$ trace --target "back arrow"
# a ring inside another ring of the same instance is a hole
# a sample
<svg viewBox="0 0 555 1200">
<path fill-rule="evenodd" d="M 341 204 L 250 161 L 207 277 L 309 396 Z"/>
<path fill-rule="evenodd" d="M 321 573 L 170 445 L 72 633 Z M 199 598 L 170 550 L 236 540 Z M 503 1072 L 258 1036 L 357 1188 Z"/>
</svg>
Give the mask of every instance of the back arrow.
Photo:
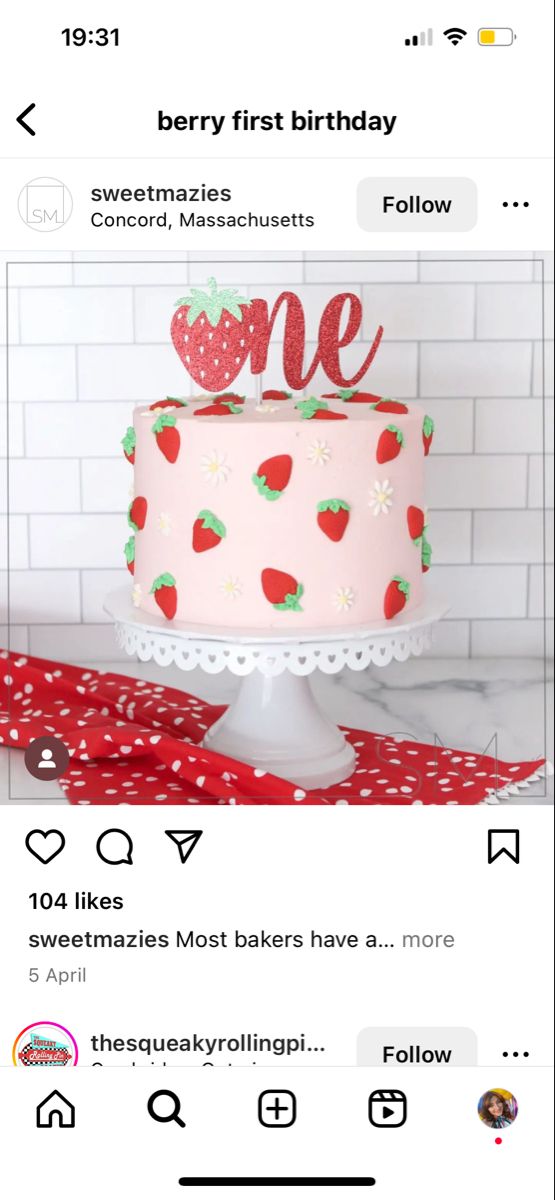
<svg viewBox="0 0 555 1200">
<path fill-rule="evenodd" d="M 24 118 L 29 115 L 36 106 L 36 104 L 32 103 L 21 113 L 16 118 L 17 122 L 32 136 L 36 136 L 36 131 L 31 126 L 27 124 Z"/>
</svg>

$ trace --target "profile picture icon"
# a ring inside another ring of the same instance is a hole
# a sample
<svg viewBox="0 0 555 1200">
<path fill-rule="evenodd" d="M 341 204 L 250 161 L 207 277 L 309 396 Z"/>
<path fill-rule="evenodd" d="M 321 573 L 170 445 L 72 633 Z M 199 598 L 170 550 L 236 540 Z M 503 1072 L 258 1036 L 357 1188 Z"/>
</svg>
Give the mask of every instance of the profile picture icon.
<svg viewBox="0 0 555 1200">
<path fill-rule="evenodd" d="M 478 1114 L 483 1124 L 492 1129 L 502 1129 L 512 1125 L 518 1114 L 518 1106 L 515 1096 L 510 1092 L 500 1087 L 484 1092 L 478 1103 Z"/>
</svg>

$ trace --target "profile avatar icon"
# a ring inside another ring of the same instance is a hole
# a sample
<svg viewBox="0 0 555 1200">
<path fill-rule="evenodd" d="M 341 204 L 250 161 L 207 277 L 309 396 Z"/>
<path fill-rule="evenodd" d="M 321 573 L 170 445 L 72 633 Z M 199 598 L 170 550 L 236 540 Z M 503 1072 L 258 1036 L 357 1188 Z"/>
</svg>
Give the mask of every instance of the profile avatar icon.
<svg viewBox="0 0 555 1200">
<path fill-rule="evenodd" d="M 509 1127 L 514 1121 L 518 1113 L 518 1104 L 513 1094 L 503 1088 L 497 1088 L 485 1092 L 480 1098 L 478 1105 L 478 1114 L 482 1122 L 489 1128 L 498 1130 Z"/>
<path fill-rule="evenodd" d="M 25 765 L 28 772 L 36 779 L 51 782 L 63 775 L 69 763 L 69 755 L 66 747 L 60 739 L 49 736 L 33 738 L 25 752 Z"/>
</svg>

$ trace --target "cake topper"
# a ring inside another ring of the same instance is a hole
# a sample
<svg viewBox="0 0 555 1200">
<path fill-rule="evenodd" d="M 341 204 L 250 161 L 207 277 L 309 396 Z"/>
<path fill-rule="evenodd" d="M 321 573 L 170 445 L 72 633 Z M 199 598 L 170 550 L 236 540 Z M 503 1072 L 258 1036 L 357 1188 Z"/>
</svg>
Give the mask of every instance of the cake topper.
<svg viewBox="0 0 555 1200">
<path fill-rule="evenodd" d="M 296 293 L 286 290 L 278 296 L 270 313 L 266 301 L 259 298 L 247 299 L 231 288 L 219 289 L 213 277 L 208 280 L 208 291 L 192 287 L 189 294 L 179 300 L 171 325 L 172 342 L 185 368 L 196 383 L 206 391 L 217 393 L 231 385 L 250 356 L 250 370 L 253 375 L 260 375 L 266 368 L 269 345 L 275 323 L 283 306 L 285 313 L 283 344 L 283 371 L 288 386 L 294 391 L 304 391 L 320 364 L 328 379 L 337 387 L 351 388 L 363 378 L 373 361 L 383 334 L 383 327 L 379 325 L 370 350 L 357 371 L 350 378 L 343 375 L 340 363 L 340 351 L 354 340 L 362 324 L 362 306 L 359 297 L 350 292 L 337 294 L 328 301 L 320 318 L 317 350 L 305 371 L 306 329 L 303 303 Z M 342 333 L 345 312 L 348 316 Z"/>
</svg>

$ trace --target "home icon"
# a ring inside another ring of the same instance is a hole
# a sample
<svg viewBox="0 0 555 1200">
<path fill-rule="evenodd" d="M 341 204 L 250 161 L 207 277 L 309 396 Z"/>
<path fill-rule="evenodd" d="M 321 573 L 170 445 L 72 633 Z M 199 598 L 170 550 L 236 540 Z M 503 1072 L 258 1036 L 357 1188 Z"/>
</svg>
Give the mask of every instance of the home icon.
<svg viewBox="0 0 555 1200">
<path fill-rule="evenodd" d="M 60 1128 L 75 1128 L 75 1106 L 58 1091 L 54 1090 L 36 1107 L 36 1124 L 38 1128 L 52 1128 L 56 1125 Z"/>
</svg>

